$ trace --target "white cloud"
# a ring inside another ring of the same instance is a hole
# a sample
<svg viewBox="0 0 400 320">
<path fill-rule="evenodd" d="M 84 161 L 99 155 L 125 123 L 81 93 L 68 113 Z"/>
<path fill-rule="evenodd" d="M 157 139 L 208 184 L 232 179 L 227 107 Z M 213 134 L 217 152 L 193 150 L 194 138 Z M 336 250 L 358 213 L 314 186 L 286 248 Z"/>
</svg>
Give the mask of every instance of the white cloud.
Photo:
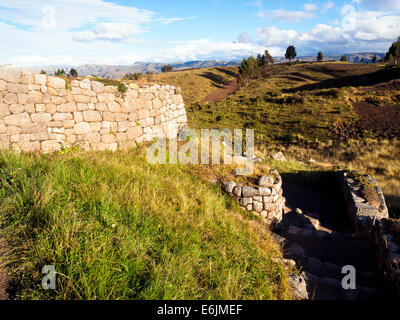
<svg viewBox="0 0 400 320">
<path fill-rule="evenodd" d="M 248 34 L 249 33 L 244 33 L 240 34 L 237 38 L 238 42 L 243 43 L 255 43 L 254 39 L 251 38 Z"/>
<path fill-rule="evenodd" d="M 216 56 L 221 60 L 235 60 L 245 56 L 254 55 L 264 52 L 265 46 L 259 44 L 238 42 L 215 42 L 207 38 L 203 39 L 188 41 L 178 41 L 171 43 L 177 46 L 162 51 L 153 56 L 151 60 L 154 61 L 170 61 L 204 60 L 215 59 Z"/>
<path fill-rule="evenodd" d="M 174 18 L 160 18 L 156 20 L 160 22 L 160 23 L 166 25 L 171 23 L 174 22 L 188 20 L 196 19 L 198 17 L 192 16 L 191 17 L 183 18 L 178 18 L 180 17 Z"/>
<path fill-rule="evenodd" d="M 146 41 L 136 37 L 147 31 L 147 24 L 154 23 L 156 14 L 150 11 L 98 0 L 55 0 L 50 2 L 46 0 L 21 0 L 17 1 L 11 0 L 2 0 L 0 7 L 0 37 L 2 41 L 2 49 L 0 53 L 0 63 L 12 63 L 18 65 L 40 65 L 46 62 L 53 64 L 68 63 L 72 60 L 75 64 L 81 62 L 89 63 L 123 61 L 130 64 L 134 62 L 127 60 L 137 56 L 129 57 L 125 52 L 136 52 L 134 43 Z M 103 41 L 109 41 L 106 45 Z"/>
<path fill-rule="evenodd" d="M 33 28 L 41 28 L 41 22 L 46 17 L 42 15 L 41 8 L 51 5 L 55 10 L 57 26 L 57 31 L 67 31 L 87 25 L 94 25 L 104 22 L 130 23 L 135 25 L 139 25 L 146 22 L 150 22 L 154 14 L 153 12 L 132 7 L 119 5 L 111 2 L 106 2 L 102 0 L 55 0 L 50 2 L 47 0 L 21 0 L 17 1 L 13 0 L 2 0 L 0 12 L 0 18 L 20 24 L 27 25 Z"/>
<path fill-rule="evenodd" d="M 251 6 L 255 6 L 261 8 L 263 7 L 263 5 L 262 1 L 258 0 L 258 1 L 251 2 L 247 2 L 246 5 Z"/>
<path fill-rule="evenodd" d="M 331 1 L 327 1 L 327 2 L 323 4 L 321 11 L 323 13 L 327 12 L 330 9 L 334 7 L 334 3 Z"/>
<path fill-rule="evenodd" d="M 347 52 L 376 51 L 385 51 L 390 44 L 399 36 L 400 28 L 400 15 L 396 15 L 392 13 L 375 11 L 356 11 L 354 7 L 350 6 L 346 6 L 342 8 L 342 18 L 340 22 L 338 21 L 334 27 L 326 24 L 319 24 L 308 31 L 304 32 L 298 32 L 294 30 L 281 30 L 274 27 L 266 27 L 258 29 L 257 34 L 263 41 L 265 46 L 275 45 L 279 45 L 283 48 L 290 44 L 295 44 L 298 48 L 298 52 L 305 55 L 312 54 L 317 49 L 323 49 L 333 53 Z"/>
<path fill-rule="evenodd" d="M 266 46 L 278 46 L 283 45 L 290 44 L 290 42 L 297 41 L 298 37 L 299 39 L 299 33 L 294 30 L 282 30 L 278 29 L 275 27 L 264 27 L 257 30 L 257 35 L 261 38 L 263 39 L 265 47 Z"/>
<path fill-rule="evenodd" d="M 132 39 L 132 37 L 145 32 L 145 31 L 134 24 L 124 23 L 102 23 L 95 26 L 92 30 L 74 33 L 73 39 L 80 41 L 94 41 L 98 40 L 105 41 L 120 41 Z"/>
<path fill-rule="evenodd" d="M 304 4 L 304 11 L 308 12 L 313 11 L 315 11 L 319 8 L 314 4 L 307 3 L 309 4 Z"/>
<path fill-rule="evenodd" d="M 357 4 L 360 8 L 368 9 L 381 10 L 386 10 L 391 11 L 400 10 L 400 1 L 398 0 L 378 0 L 380 1 L 374 0 L 353 0 L 352 2 Z"/>
<path fill-rule="evenodd" d="M 308 11 L 290 11 L 282 9 L 277 9 L 279 10 L 260 11 L 257 13 L 257 17 L 259 17 L 267 21 L 278 21 L 293 22 L 297 22 L 303 19 L 310 19 L 314 17 L 316 15 L 312 12 Z"/>
</svg>

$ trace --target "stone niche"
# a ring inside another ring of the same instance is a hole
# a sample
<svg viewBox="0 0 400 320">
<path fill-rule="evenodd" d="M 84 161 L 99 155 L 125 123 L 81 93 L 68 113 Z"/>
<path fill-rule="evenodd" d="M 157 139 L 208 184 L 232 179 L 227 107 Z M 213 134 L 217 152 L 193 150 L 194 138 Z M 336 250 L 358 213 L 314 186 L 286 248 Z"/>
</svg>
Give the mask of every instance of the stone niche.
<svg viewBox="0 0 400 320">
<path fill-rule="evenodd" d="M 130 85 L 125 92 L 120 92 L 116 86 L 109 86 L 90 79 L 67 81 L 61 78 L 39 74 L 35 74 L 7 67 L 0 67 L 0 149 L 10 149 L 24 152 L 51 152 L 59 150 L 64 147 L 78 146 L 85 150 L 101 151 L 128 148 L 144 141 L 150 141 L 157 136 L 165 136 L 169 138 L 175 138 L 178 132 L 186 125 L 187 117 L 180 89 L 167 85 Z"/>
<path fill-rule="evenodd" d="M 261 216 L 263 220 L 266 224 L 273 225 L 279 224 L 282 220 L 285 203 L 285 198 L 283 197 L 282 184 L 282 179 L 276 170 L 270 170 L 270 174 L 267 176 L 260 176 L 257 180 L 257 186 L 253 187 L 244 185 L 238 185 L 233 181 L 225 182 L 223 185 L 223 190 L 233 197 L 238 201 L 241 207 L 248 211 L 252 211 Z"/>
</svg>

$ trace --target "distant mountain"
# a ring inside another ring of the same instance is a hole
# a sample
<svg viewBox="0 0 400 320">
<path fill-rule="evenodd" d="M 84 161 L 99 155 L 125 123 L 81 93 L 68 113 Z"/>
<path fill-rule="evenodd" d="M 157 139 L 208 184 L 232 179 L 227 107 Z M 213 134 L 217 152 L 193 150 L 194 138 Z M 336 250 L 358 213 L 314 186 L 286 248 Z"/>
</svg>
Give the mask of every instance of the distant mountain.
<svg viewBox="0 0 400 320">
<path fill-rule="evenodd" d="M 344 54 L 344 56 L 346 56 L 348 62 L 357 63 L 370 63 L 372 62 L 372 58 L 376 53 L 378 60 L 385 57 L 385 53 L 370 52 L 366 52 L 364 53 L 356 53 Z M 324 61 L 340 61 L 342 55 L 324 55 Z M 296 57 L 301 61 L 316 61 L 316 55 L 314 56 L 308 56 Z M 277 62 L 283 62 L 288 61 L 283 57 L 276 57 L 278 58 L 274 58 L 276 63 Z M 363 62 L 360 59 L 364 58 Z"/>
<path fill-rule="evenodd" d="M 31 71 L 40 72 L 40 70 L 44 70 L 49 74 L 53 74 L 59 68 L 64 69 L 67 73 L 72 68 L 76 69 L 80 76 L 93 76 L 114 79 L 123 78 L 128 73 L 144 73 L 148 72 L 157 73 L 161 72 L 161 68 L 166 64 L 164 63 L 138 62 L 130 66 L 116 65 L 93 65 L 89 64 L 78 66 L 63 65 L 57 66 L 49 66 L 34 68 Z M 236 66 L 241 64 L 241 61 L 225 61 L 214 60 L 210 61 L 194 61 L 170 63 L 174 70 L 182 70 L 202 68 Z M 378 60 L 386 55 L 382 53 L 366 52 L 368 53 L 357 53 L 345 54 L 348 62 L 359 63 L 370 63 L 375 53 L 379 59 Z M 324 55 L 324 61 L 339 61 L 342 55 Z M 295 58 L 304 61 L 315 61 L 317 56 L 304 56 Z M 283 57 L 274 57 L 276 63 L 288 61 Z M 364 58 L 363 62 L 360 61 Z"/>
<path fill-rule="evenodd" d="M 156 73 L 160 73 L 162 67 L 166 64 L 164 63 L 138 62 L 130 66 L 114 65 L 90 65 L 72 66 L 68 65 L 52 66 L 46 66 L 39 68 L 34 68 L 34 71 L 39 72 L 42 70 L 49 74 L 53 74 L 58 69 L 64 69 L 67 73 L 72 68 L 76 69 L 80 76 L 95 76 L 97 77 L 114 79 L 123 78 L 128 73 L 144 73 L 149 72 Z M 227 62 L 223 61 L 214 60 L 212 61 L 194 61 L 170 63 L 174 70 L 183 70 L 199 68 L 222 67 L 240 65 L 241 61 L 231 61 Z"/>
</svg>

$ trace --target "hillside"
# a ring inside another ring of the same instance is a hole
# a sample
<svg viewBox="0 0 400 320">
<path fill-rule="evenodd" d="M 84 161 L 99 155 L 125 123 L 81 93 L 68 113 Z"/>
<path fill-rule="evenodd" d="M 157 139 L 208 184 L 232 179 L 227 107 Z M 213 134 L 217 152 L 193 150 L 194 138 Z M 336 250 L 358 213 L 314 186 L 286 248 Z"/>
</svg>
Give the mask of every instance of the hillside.
<svg viewBox="0 0 400 320">
<path fill-rule="evenodd" d="M 75 65 L 43 66 L 31 69 L 36 72 L 44 70 L 49 74 L 54 74 L 60 67 L 67 71 L 69 71 L 72 67 L 76 69 L 79 75 L 84 76 L 92 76 L 109 79 L 120 79 L 129 73 L 144 73 L 149 72 L 156 73 L 160 73 L 165 63 L 137 62 L 131 65 L 97 65 L 93 64 Z M 175 71 L 179 71 L 191 69 L 197 69 L 221 67 L 231 67 L 240 65 L 241 61 L 239 59 L 234 61 L 222 61 L 218 60 L 204 61 L 190 61 L 169 63 Z M 379 59 L 385 57 L 384 53 L 367 52 L 365 53 L 354 53 L 344 54 L 347 58 L 348 62 L 356 63 L 360 63 L 362 58 L 365 59 L 364 63 L 370 62 L 375 53 Z M 342 55 L 326 55 L 324 58 L 325 61 L 340 61 Z M 316 56 L 300 56 L 296 58 L 302 61 L 316 61 Z M 275 61 L 279 63 L 288 61 L 282 56 L 278 57 L 274 57 Z"/>
<path fill-rule="evenodd" d="M 170 84 L 174 86 L 182 88 L 182 95 L 186 105 L 201 101 L 205 97 L 217 89 L 222 88 L 232 81 L 236 79 L 237 72 L 238 72 L 236 67 L 219 67 L 215 68 L 197 69 L 183 71 L 179 71 L 157 74 L 152 75 L 152 82 Z"/>
<path fill-rule="evenodd" d="M 320 168 L 325 170 L 339 168 L 358 169 L 369 173 L 377 178 L 388 200 L 392 215 L 397 216 L 400 212 L 400 166 L 398 160 L 400 155 L 399 128 L 400 118 L 399 109 L 400 99 L 400 69 L 388 69 L 381 65 L 341 63 L 304 63 L 291 65 L 285 64 L 272 66 L 263 78 L 254 81 L 226 98 L 214 103 L 193 103 L 187 107 L 190 127 L 199 128 L 255 128 L 255 134 L 260 155 L 268 155 L 281 149 L 290 160 L 307 162 L 311 159 L 317 160 Z"/>
</svg>

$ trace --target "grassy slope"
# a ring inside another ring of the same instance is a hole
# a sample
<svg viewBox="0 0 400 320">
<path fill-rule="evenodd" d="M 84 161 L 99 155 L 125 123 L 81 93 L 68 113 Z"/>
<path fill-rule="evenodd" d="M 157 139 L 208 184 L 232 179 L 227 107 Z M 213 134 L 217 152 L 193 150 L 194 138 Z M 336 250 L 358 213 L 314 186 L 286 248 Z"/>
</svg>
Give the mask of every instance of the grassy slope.
<svg viewBox="0 0 400 320">
<path fill-rule="evenodd" d="M 19 155 L 2 152 L 0 164 L 0 237 L 6 237 L 13 249 L 7 256 L 14 278 L 19 280 L 16 293 L 18 298 L 95 299 L 284 299 L 289 297 L 286 271 L 278 264 L 272 261 L 272 257 L 280 255 L 278 248 L 270 236 L 252 227 L 248 218 L 240 216 L 240 209 L 216 188 L 202 182 L 189 172 L 189 168 L 175 165 L 151 166 L 145 161 L 144 148 L 116 154 L 101 153 L 74 153 L 47 155 Z M 51 293 L 43 290 L 39 287 L 42 277 L 40 271 L 44 264 L 53 265 L 58 273 L 57 291 Z"/>
<path fill-rule="evenodd" d="M 168 84 L 182 88 L 182 93 L 184 100 L 187 105 L 200 101 L 215 90 L 230 81 L 235 79 L 230 73 L 236 73 L 238 68 L 222 67 L 217 68 L 197 69 L 192 70 L 171 72 L 167 73 L 155 74 L 151 77 L 154 82 Z"/>
<path fill-rule="evenodd" d="M 365 82 L 374 78 L 368 77 L 368 73 L 380 70 L 381 66 L 371 65 L 355 65 L 347 63 L 320 63 L 318 64 L 307 64 L 275 66 L 267 77 L 254 81 L 226 99 L 212 104 L 187 104 L 189 126 L 196 128 L 254 128 L 256 135 L 256 146 L 260 155 L 267 155 L 282 149 L 289 160 L 307 162 L 311 158 L 316 159 L 320 170 L 330 170 L 338 168 L 346 168 L 360 170 L 371 174 L 377 179 L 385 194 L 392 213 L 400 212 L 400 165 L 398 160 L 400 156 L 400 142 L 396 140 L 381 140 L 368 138 L 338 142 L 334 128 L 338 123 L 355 121 L 356 117 L 352 107 L 353 101 L 378 100 L 379 104 L 396 104 L 398 92 L 385 91 L 377 95 L 372 91 L 363 90 Z M 343 79 L 350 79 L 347 84 Z"/>
</svg>

